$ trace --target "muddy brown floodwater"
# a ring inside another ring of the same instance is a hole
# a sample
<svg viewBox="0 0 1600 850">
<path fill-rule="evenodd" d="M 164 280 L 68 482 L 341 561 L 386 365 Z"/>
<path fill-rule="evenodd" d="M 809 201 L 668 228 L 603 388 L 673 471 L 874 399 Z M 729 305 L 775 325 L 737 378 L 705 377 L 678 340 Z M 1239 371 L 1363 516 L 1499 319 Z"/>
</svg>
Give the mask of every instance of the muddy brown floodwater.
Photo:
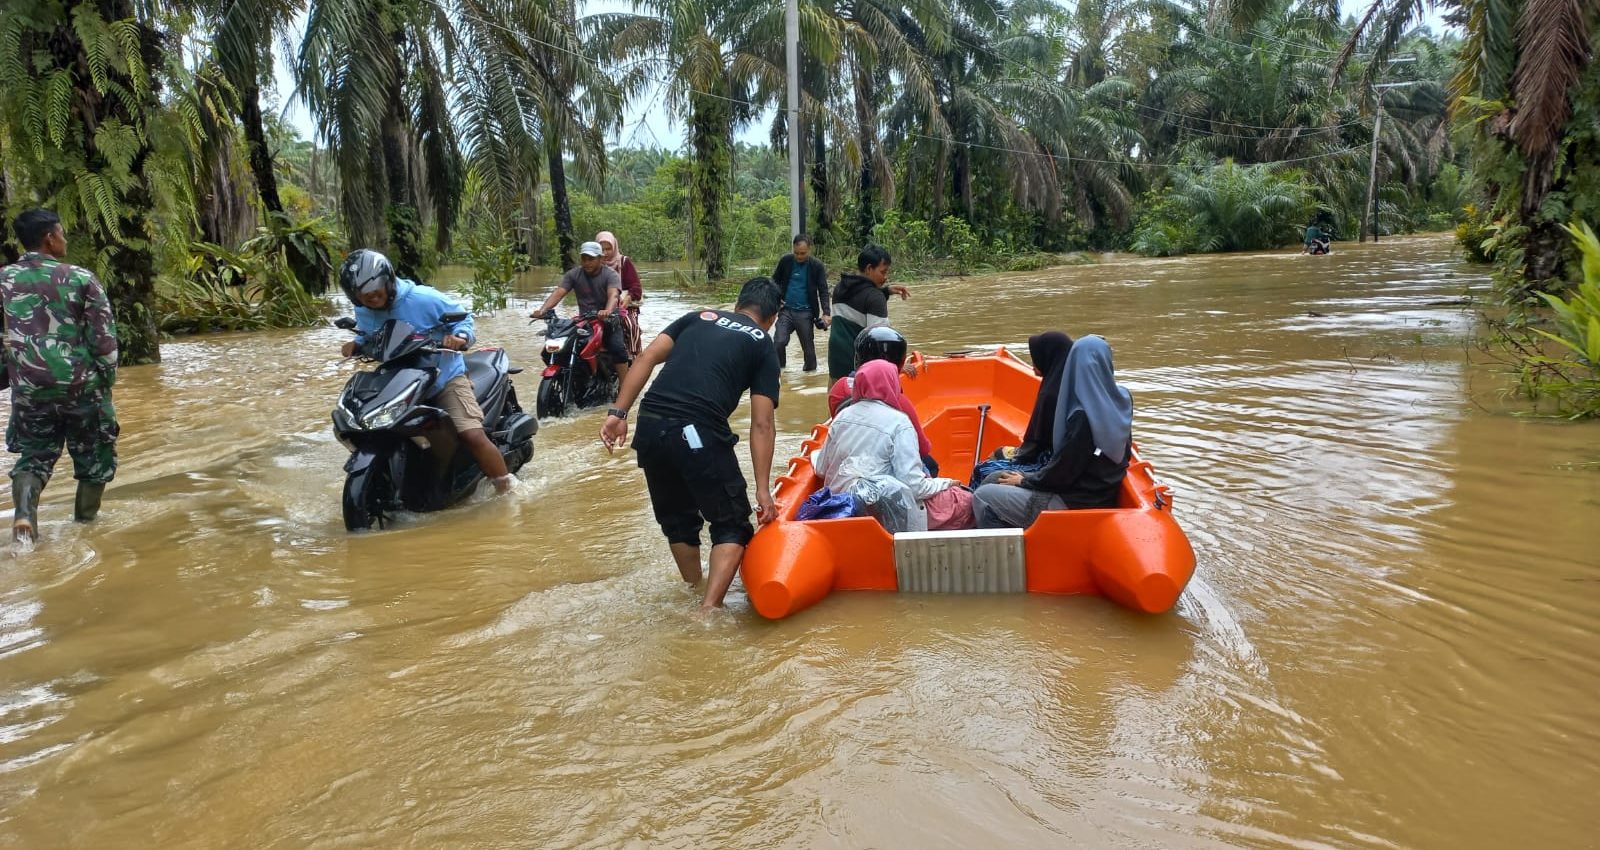
<svg viewBox="0 0 1600 850">
<path fill-rule="evenodd" d="M 598 412 L 545 423 L 520 491 L 355 537 L 341 529 L 339 448 L 327 412 L 351 368 L 333 355 L 344 334 L 331 328 L 169 342 L 163 366 L 124 369 L 117 390 L 124 464 L 96 526 L 71 525 L 68 471 L 46 491 L 40 548 L 0 560 L 0 848 L 771 848 L 1095 847 L 1480 848 L 1595 846 L 1600 780 L 1600 428 L 1507 415 L 1499 379 L 1464 356 L 1473 316 L 1444 302 L 1487 286 L 1442 237 L 1417 237 L 1312 258 L 1275 254 L 1142 260 L 928 283 L 891 308 L 896 322 L 925 353 L 1023 340 L 1043 327 L 1105 334 L 1136 403 L 1135 438 L 1178 495 L 1177 516 L 1198 550 L 1199 572 L 1173 614 L 1137 617 L 1100 598 L 962 597 L 840 593 L 787 622 L 761 621 L 736 585 L 726 614 L 699 621 L 656 532 L 632 457 L 608 457 L 597 441 Z M 792 355 L 779 411 L 780 461 L 824 412 L 824 377 L 801 374 Z M 480 321 L 480 336 L 531 365 L 540 340 L 510 312 Z M 698 302 L 660 294 L 645 305 L 650 332 Z M 532 370 L 517 378 L 523 398 L 533 398 Z"/>
</svg>

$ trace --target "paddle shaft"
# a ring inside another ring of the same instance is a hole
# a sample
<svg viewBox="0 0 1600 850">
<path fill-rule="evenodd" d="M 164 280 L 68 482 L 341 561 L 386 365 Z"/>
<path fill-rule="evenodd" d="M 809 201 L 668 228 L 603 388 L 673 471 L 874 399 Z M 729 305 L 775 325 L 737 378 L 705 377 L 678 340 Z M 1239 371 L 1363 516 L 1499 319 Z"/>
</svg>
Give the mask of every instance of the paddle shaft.
<svg viewBox="0 0 1600 850">
<path fill-rule="evenodd" d="M 986 403 L 978 406 L 980 418 L 978 426 L 976 445 L 974 451 L 974 466 L 982 460 L 981 452 L 987 416 L 990 409 L 990 405 Z"/>
</svg>

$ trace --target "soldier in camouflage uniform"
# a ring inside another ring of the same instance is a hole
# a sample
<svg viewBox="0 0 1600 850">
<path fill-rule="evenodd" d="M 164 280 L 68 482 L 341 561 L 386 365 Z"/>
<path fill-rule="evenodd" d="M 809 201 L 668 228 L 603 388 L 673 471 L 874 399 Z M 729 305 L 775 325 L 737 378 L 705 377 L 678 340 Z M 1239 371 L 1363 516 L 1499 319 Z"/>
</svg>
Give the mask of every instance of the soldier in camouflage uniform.
<svg viewBox="0 0 1600 850">
<path fill-rule="evenodd" d="M 114 476 L 117 465 L 115 442 L 119 432 L 110 395 L 117 363 L 117 345 L 112 311 L 105 292 L 91 271 L 60 261 L 66 254 L 66 239 L 57 215 L 37 208 L 21 214 L 12 226 L 26 253 L 15 263 L 0 270 L 0 291 L 5 329 L 4 359 L 12 392 L 12 412 L 6 435 L 7 450 L 20 455 L 11 472 L 14 509 L 13 539 L 31 542 L 36 533 L 38 500 L 66 443 L 78 482 L 74 514 L 76 521 L 91 521 L 98 511 L 104 487 Z"/>
</svg>

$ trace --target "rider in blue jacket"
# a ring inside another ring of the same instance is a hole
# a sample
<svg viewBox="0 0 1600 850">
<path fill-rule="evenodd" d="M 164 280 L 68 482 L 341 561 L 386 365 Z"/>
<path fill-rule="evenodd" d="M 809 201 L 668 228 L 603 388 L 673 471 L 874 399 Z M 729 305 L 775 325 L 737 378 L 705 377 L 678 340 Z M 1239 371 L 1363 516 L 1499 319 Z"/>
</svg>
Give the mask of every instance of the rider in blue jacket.
<svg viewBox="0 0 1600 850">
<path fill-rule="evenodd" d="M 402 320 L 430 336 L 442 349 L 460 353 L 474 342 L 472 315 L 433 287 L 398 278 L 390 261 L 379 252 L 364 249 L 351 252 L 340 271 L 340 285 L 355 306 L 358 337 L 344 345 L 344 356 L 353 356 L 367 334 L 377 331 L 389 319 Z M 428 391 L 433 402 L 444 410 L 462 442 L 500 494 L 509 490 L 514 483 L 503 457 L 484 431 L 483 414 L 466 373 L 462 354 L 437 353 L 437 376 Z M 446 324 L 440 319 L 449 312 L 467 312 L 465 319 Z"/>
</svg>

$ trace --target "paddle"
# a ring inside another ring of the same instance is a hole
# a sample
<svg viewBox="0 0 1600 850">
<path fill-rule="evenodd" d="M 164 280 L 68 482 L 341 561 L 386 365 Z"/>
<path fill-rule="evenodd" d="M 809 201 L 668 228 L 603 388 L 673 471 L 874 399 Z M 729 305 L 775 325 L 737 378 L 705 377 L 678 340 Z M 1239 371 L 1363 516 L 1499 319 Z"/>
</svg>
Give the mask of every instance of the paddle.
<svg viewBox="0 0 1600 850">
<path fill-rule="evenodd" d="M 974 466 L 981 461 L 982 457 L 981 452 L 986 421 L 990 407 L 989 403 L 979 404 L 978 409 L 980 417 L 977 434 L 977 443 L 974 450 Z"/>
</svg>

